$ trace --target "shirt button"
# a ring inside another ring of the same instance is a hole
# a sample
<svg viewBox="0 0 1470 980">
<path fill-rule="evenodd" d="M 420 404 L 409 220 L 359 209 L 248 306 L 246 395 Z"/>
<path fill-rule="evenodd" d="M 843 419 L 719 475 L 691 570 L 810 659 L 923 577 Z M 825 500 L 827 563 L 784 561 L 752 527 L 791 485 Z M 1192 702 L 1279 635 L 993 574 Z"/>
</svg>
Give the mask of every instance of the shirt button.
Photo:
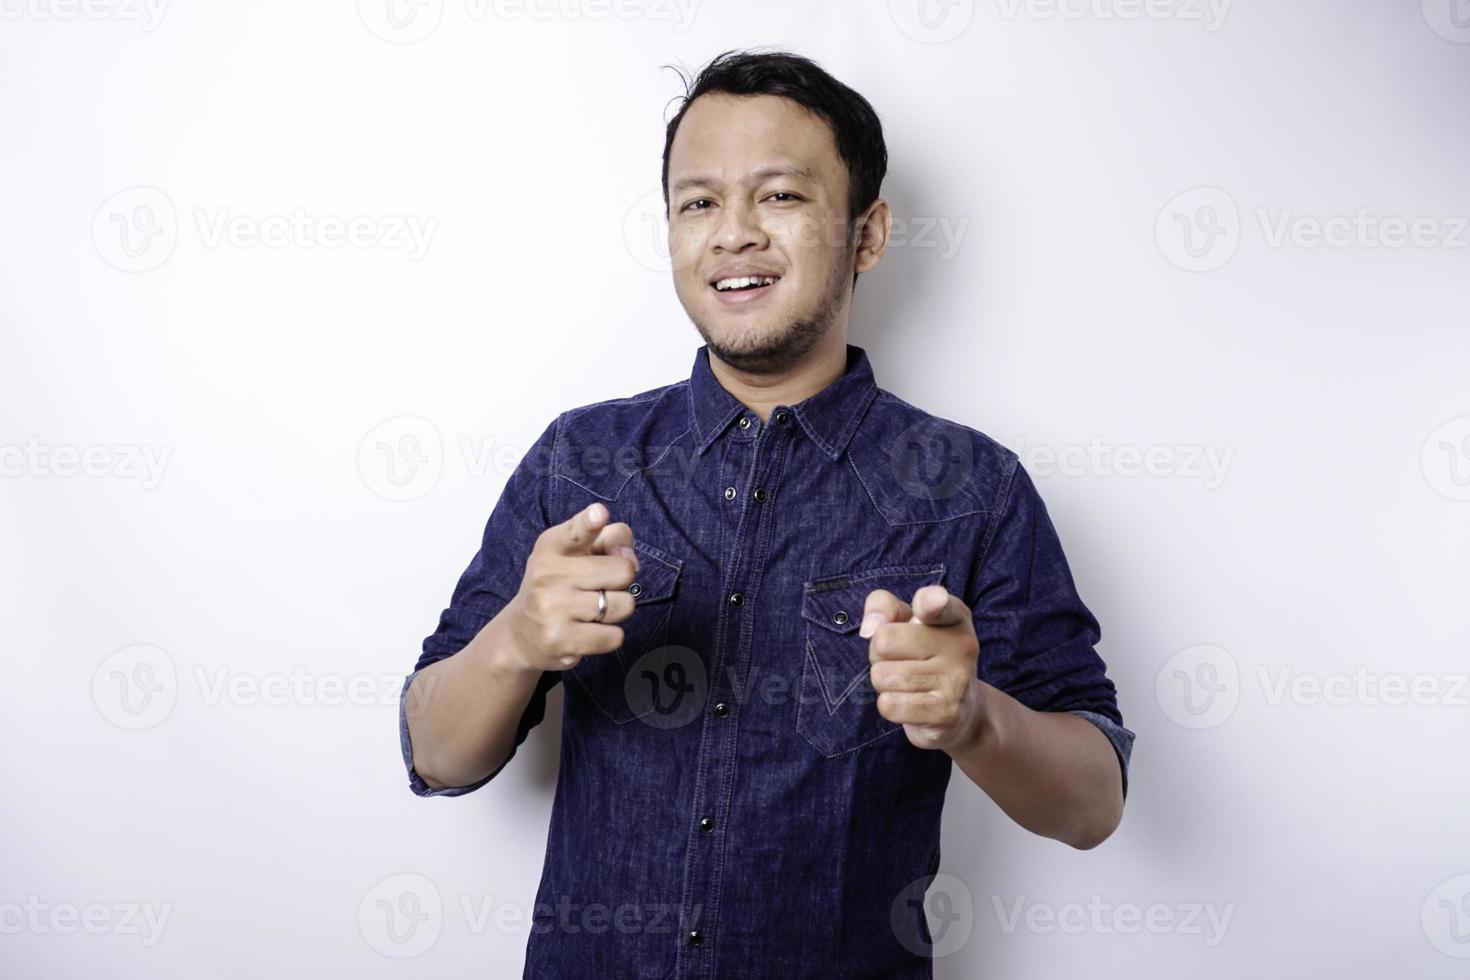
<svg viewBox="0 0 1470 980">
<path fill-rule="evenodd" d="M 775 420 L 780 424 L 785 424 L 789 419 L 789 413 L 784 410 L 778 410 L 775 414 Z"/>
<path fill-rule="evenodd" d="M 642 587 L 640 583 L 634 581 L 628 588 L 629 594 L 635 598 L 641 595 Z"/>
<path fill-rule="evenodd" d="M 733 500 L 736 495 L 736 488 L 733 486 L 727 486 L 724 491 L 724 496 L 726 500 Z"/>
<path fill-rule="evenodd" d="M 843 625 L 847 623 L 849 618 L 847 612 L 839 610 L 833 614 L 833 622 L 839 625 Z"/>
<path fill-rule="evenodd" d="M 729 601 L 732 605 L 739 606 L 743 604 L 744 599 L 742 594 L 738 592 L 730 594 Z"/>
<path fill-rule="evenodd" d="M 701 931 L 696 929 L 689 932 L 686 937 L 686 941 L 688 945 L 697 947 L 702 945 L 704 936 Z"/>
<path fill-rule="evenodd" d="M 722 718 L 728 716 L 730 710 L 728 704 L 721 702 L 714 705 L 713 710 L 716 716 Z"/>
<path fill-rule="evenodd" d="M 752 495 L 756 501 L 764 501 L 767 496 L 766 489 L 758 487 L 754 489 Z"/>
<path fill-rule="evenodd" d="M 713 818 L 706 816 L 700 820 L 698 826 L 700 831 L 707 834 L 713 831 L 715 823 Z"/>
<path fill-rule="evenodd" d="M 742 416 L 739 420 L 738 424 L 740 428 L 745 429 L 749 428 L 751 424 L 751 419 L 747 416 Z"/>
</svg>

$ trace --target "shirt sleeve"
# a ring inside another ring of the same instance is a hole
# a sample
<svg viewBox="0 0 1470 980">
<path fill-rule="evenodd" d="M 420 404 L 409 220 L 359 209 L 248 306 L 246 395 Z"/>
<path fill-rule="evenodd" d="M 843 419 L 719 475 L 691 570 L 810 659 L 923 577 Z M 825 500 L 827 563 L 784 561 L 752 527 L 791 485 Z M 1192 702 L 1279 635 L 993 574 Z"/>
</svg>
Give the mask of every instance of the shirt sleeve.
<svg viewBox="0 0 1470 980">
<path fill-rule="evenodd" d="M 1124 726 L 1113 685 L 1095 648 L 1100 638 L 1100 625 L 1078 595 L 1057 534 L 1034 483 L 1017 460 L 982 564 L 973 608 L 980 649 L 979 677 L 1034 710 L 1073 713 L 1098 726 L 1113 746 L 1119 761 L 1124 798 L 1128 790 L 1128 768 L 1135 734 Z"/>
<path fill-rule="evenodd" d="M 518 723 L 515 739 L 508 756 L 494 772 L 469 785 L 431 789 L 415 770 L 408 723 L 409 711 L 416 710 L 418 698 L 409 696 L 409 688 L 419 671 L 460 651 L 518 592 L 527 559 L 539 534 L 551 525 L 551 463 L 558 421 L 554 419 L 526 454 L 508 480 L 485 526 L 480 547 L 456 584 L 448 607 L 442 611 L 437 629 L 423 641 L 421 656 L 405 679 L 400 698 L 399 729 L 401 748 L 411 790 L 418 796 L 459 796 L 479 789 L 502 771 L 531 729 L 543 720 L 547 693 L 561 680 L 560 671 L 544 671 Z"/>
</svg>

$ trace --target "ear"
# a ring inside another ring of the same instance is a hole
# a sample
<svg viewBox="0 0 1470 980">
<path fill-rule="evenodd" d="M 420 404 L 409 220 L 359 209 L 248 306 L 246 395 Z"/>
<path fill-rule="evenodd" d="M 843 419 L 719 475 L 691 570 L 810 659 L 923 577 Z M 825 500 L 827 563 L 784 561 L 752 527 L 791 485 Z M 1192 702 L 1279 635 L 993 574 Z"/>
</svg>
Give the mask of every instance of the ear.
<svg viewBox="0 0 1470 980">
<path fill-rule="evenodd" d="M 891 209 L 886 201 L 880 198 L 870 206 L 856 230 L 856 252 L 854 269 L 855 273 L 866 272 L 877 264 L 886 250 L 890 239 L 892 223 Z"/>
</svg>

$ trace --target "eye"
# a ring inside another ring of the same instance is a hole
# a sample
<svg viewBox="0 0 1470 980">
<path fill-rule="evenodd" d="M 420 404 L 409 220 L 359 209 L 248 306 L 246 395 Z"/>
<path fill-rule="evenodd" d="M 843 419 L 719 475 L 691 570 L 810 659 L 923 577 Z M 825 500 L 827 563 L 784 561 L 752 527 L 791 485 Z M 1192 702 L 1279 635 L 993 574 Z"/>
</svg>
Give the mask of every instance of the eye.
<svg viewBox="0 0 1470 980">
<path fill-rule="evenodd" d="M 712 203 L 705 199 L 696 199 L 696 200 L 689 202 L 682 207 L 680 211 L 687 211 L 694 207 L 695 205 L 703 203 Z M 701 208 L 695 210 L 705 210 Z"/>
<path fill-rule="evenodd" d="M 768 197 L 768 199 L 773 199 L 779 197 L 784 197 L 794 201 L 798 201 L 802 200 L 799 196 L 790 192 L 775 192 Z"/>
</svg>

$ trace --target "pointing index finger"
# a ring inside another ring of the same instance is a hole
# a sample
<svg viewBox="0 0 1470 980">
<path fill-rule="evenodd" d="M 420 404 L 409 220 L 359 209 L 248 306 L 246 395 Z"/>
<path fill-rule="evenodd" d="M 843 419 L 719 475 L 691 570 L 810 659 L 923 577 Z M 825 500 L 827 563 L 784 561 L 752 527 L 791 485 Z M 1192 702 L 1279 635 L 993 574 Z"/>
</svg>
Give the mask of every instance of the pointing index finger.
<svg viewBox="0 0 1470 980">
<path fill-rule="evenodd" d="M 557 531 L 552 537 L 553 546 L 558 553 L 566 555 L 586 554 L 590 553 L 601 529 L 608 521 L 609 515 L 607 508 L 599 502 L 594 502 L 558 526 Z"/>
</svg>

